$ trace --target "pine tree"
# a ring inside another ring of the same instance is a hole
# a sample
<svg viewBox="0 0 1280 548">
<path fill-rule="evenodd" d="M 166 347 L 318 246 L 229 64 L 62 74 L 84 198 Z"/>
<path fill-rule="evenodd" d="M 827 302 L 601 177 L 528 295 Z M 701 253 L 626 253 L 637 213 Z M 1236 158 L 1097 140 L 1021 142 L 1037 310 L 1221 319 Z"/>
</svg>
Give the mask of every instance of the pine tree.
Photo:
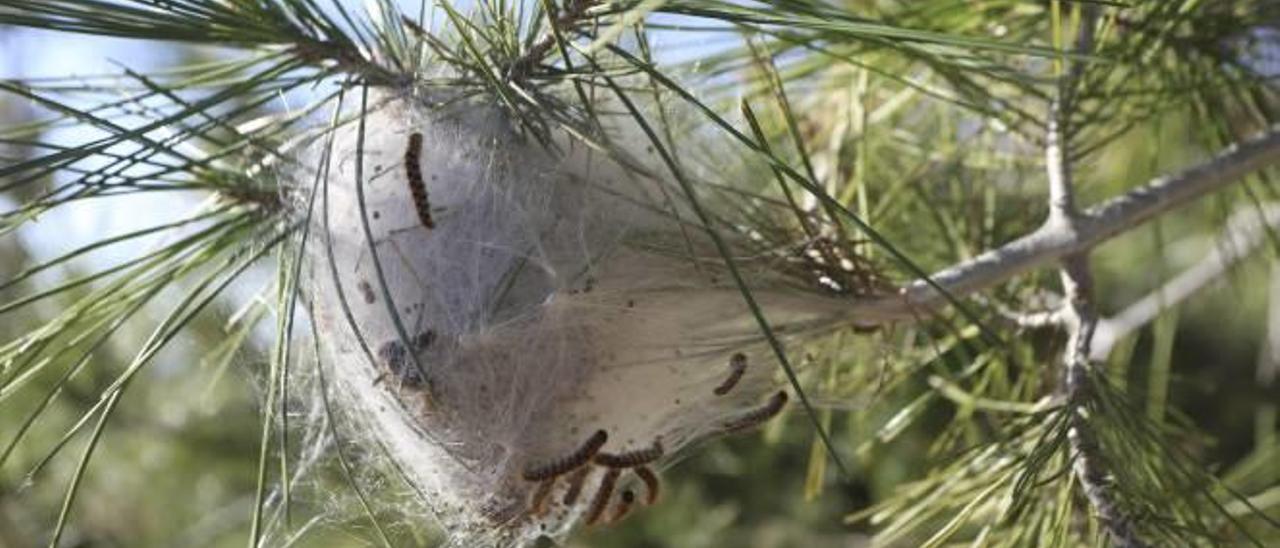
<svg viewBox="0 0 1280 548">
<path fill-rule="evenodd" d="M 586 528 L 598 544 L 743 545 L 765 526 L 721 526 L 708 542 L 714 463 L 677 461 L 710 452 L 745 469 L 736 488 L 751 516 L 785 512 L 792 523 L 783 544 L 848 545 L 808 530 L 851 531 L 883 546 L 1266 546 L 1280 541 L 1280 453 L 1276 423 L 1280 274 L 1263 274 L 1251 258 L 1280 247 L 1278 90 L 1280 3 L 1265 0 L 848 2 L 675 0 L 430 2 L 274 0 L 0 0 L 0 25 L 154 41 L 158 48 L 193 47 L 199 58 L 163 72 L 0 82 L 5 104 L 26 104 L 32 121 L 0 127 L 1 234 L 22 267 L 5 269 L 0 298 L 8 341 L 0 349 L 0 503 L 43 508 L 26 515 L 48 525 L 0 526 L 0 543 L 94 541 L 82 518 L 85 480 L 131 464 L 128 422 L 155 420 L 140 393 L 189 341 L 197 364 L 167 366 L 203 385 L 236 367 L 255 382 L 218 387 L 220 412 L 242 416 L 258 401 L 256 428 L 223 433 L 254 455 L 251 496 L 229 507 L 241 519 L 227 533 L 183 533 L 182 543 L 331 544 L 339 533 L 386 545 L 522 545 L 576 541 Z M 22 251 L 22 233 L 59 231 L 40 219 L 92 202 L 179 191 L 200 197 L 188 212 L 145 212 L 156 224 L 40 258 Z M 1249 328 L 1247 345 L 1260 347 L 1256 379 L 1241 381 L 1174 351 L 1180 323 L 1195 321 L 1209 334 Z M 1218 452 L 1203 413 L 1251 421 L 1255 434 L 1240 447 Z M 1182 394 L 1192 377 L 1226 387 L 1194 406 Z M 135 254 L 87 263 L 96 253 L 153 241 Z M 202 455 L 189 466 L 215 478 L 220 460 Z M 207 452 L 211 443 L 176 436 L 168 443 Z M 777 473 L 800 481 L 751 489 Z M 79 128 L 71 145 L 55 133 Z M 770 460 L 797 447 L 801 458 Z"/>
</svg>

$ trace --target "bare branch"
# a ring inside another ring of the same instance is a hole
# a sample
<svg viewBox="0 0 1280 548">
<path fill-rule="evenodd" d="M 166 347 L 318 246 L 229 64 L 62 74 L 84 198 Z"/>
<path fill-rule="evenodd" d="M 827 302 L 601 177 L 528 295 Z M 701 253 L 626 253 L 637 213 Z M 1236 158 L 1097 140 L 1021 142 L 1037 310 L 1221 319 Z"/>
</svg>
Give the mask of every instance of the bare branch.
<svg viewBox="0 0 1280 548">
<path fill-rule="evenodd" d="M 1140 539 L 1128 512 L 1118 504 L 1108 469 L 1088 411 L 1093 398 L 1091 383 L 1093 364 L 1090 360 L 1090 348 L 1098 322 L 1089 257 L 1092 247 L 1079 247 L 1063 256 L 1060 275 L 1065 303 L 1060 312 L 1069 337 L 1063 356 L 1064 373 L 1060 387 L 1069 404 L 1068 442 L 1071 450 L 1073 471 L 1087 499 L 1110 537 L 1125 548 L 1143 548 L 1147 544 Z M 1059 90 L 1050 108 L 1045 160 L 1049 190 L 1049 215 L 1044 227 L 1069 234 L 1077 234 L 1081 219 L 1075 207 L 1070 154 L 1070 133 L 1067 128 L 1073 87 L 1082 73 L 1082 63 L 1072 63 L 1068 73 L 1059 79 Z M 1092 50 L 1093 32 L 1099 13 L 1098 6 L 1087 6 L 1083 9 L 1075 50 L 1085 54 Z"/>
<path fill-rule="evenodd" d="M 1209 160 L 1170 175 L 1157 178 L 1139 188 L 1086 210 L 1080 214 L 1071 228 L 1047 222 L 1034 232 L 961 263 L 937 272 L 931 276 L 932 280 L 956 296 L 962 296 L 990 288 L 1023 273 L 1060 259 L 1071 253 L 1094 247 L 1109 239 L 1126 232 L 1157 216 L 1193 202 L 1201 197 L 1230 185 L 1251 173 L 1280 162 L 1280 124 L 1262 134 L 1226 148 Z M 943 305 L 946 301 L 935 289 L 923 280 L 917 280 L 906 287 L 901 295 L 855 302 L 851 311 L 858 324 L 873 325 L 897 321 L 910 321 L 923 311 Z"/>
<path fill-rule="evenodd" d="M 1069 232 L 1074 230 L 1074 221 L 1077 214 L 1075 207 L 1071 173 L 1066 164 L 1067 137 L 1063 125 L 1060 102 L 1055 101 L 1051 109 L 1052 113 L 1049 121 L 1045 149 L 1045 164 L 1049 193 L 1049 217 L 1045 224 Z"/>
<path fill-rule="evenodd" d="M 1117 501 L 1110 473 L 1091 420 L 1089 409 L 1093 397 L 1092 378 L 1094 363 L 1090 359 L 1090 347 L 1099 321 L 1092 301 L 1093 285 L 1089 269 L 1088 250 L 1066 256 L 1063 262 L 1062 275 L 1066 304 L 1063 311 L 1069 336 L 1063 358 L 1064 372 L 1061 388 L 1070 408 L 1068 442 L 1071 449 L 1073 470 L 1082 490 L 1101 523 L 1117 546 L 1124 548 L 1144 548 L 1148 546 L 1138 535 L 1131 516 Z"/>
<path fill-rule="evenodd" d="M 1197 292 L 1222 280 L 1224 273 L 1240 260 L 1250 255 L 1266 238 L 1267 229 L 1280 227 L 1280 204 L 1269 204 L 1263 207 L 1249 206 L 1232 215 L 1212 251 L 1198 263 L 1182 272 L 1151 293 L 1136 301 L 1114 316 L 1101 321 L 1093 339 L 1091 358 L 1097 360 L 1104 359 L 1109 354 L 1115 343 L 1133 331 L 1151 322 L 1163 311 L 1179 303 Z"/>
</svg>

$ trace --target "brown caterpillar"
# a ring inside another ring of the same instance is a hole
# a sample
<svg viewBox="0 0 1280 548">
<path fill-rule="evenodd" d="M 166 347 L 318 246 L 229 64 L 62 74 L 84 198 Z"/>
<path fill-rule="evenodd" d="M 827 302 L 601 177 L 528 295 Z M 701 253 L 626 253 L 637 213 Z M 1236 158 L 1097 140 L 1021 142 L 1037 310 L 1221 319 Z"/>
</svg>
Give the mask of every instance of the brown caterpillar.
<svg viewBox="0 0 1280 548">
<path fill-rule="evenodd" d="M 545 503 L 553 488 L 555 483 L 555 478 L 553 477 L 541 482 L 531 497 L 530 506 L 530 513 L 535 516 L 540 516 L 545 514 L 547 508 Z"/>
<path fill-rule="evenodd" d="M 611 496 L 621 472 L 619 469 L 609 469 L 603 477 L 599 488 L 590 506 L 586 519 L 586 524 L 591 525 L 597 522 L 603 513 Z"/>
<path fill-rule="evenodd" d="M 656 440 L 651 447 L 617 454 L 599 453 L 593 459 L 596 464 L 610 468 L 632 468 L 655 461 L 665 453 L 660 440 Z"/>
<path fill-rule="evenodd" d="M 621 492 L 619 504 L 617 505 L 613 514 L 610 518 L 609 523 L 616 523 L 622 520 L 629 512 L 632 507 L 635 500 L 635 495 L 630 489 L 626 489 Z"/>
<path fill-rule="evenodd" d="M 730 360 L 730 372 L 728 377 L 718 386 L 713 391 L 714 395 L 721 396 L 726 395 L 740 380 L 746 371 L 747 363 L 747 356 L 740 352 L 733 354 Z"/>
<path fill-rule="evenodd" d="M 540 466 L 534 466 L 526 469 L 523 473 L 523 479 L 530 481 L 540 481 L 553 478 L 576 469 L 589 462 L 606 442 L 608 437 L 604 430 L 597 430 L 585 443 L 572 453 L 565 457 Z"/>
<path fill-rule="evenodd" d="M 404 161 L 407 180 L 416 211 L 422 225 L 429 229 L 435 228 L 434 221 L 431 215 L 428 197 L 420 166 L 420 156 L 423 138 L 421 132 L 414 132 L 409 136 L 409 140 L 405 155 Z"/>
<path fill-rule="evenodd" d="M 785 391 L 779 391 L 772 396 L 768 402 L 761 406 L 726 422 L 723 426 L 725 432 L 734 432 L 757 426 L 776 416 L 787 402 L 788 396 Z"/>
<path fill-rule="evenodd" d="M 581 492 L 586 479 L 592 468 L 583 466 L 571 474 L 568 480 L 568 488 L 561 502 L 567 506 L 573 505 L 577 500 Z"/>
<path fill-rule="evenodd" d="M 646 505 L 653 505 L 658 501 L 660 485 L 659 479 L 652 469 L 647 466 L 642 466 L 635 467 L 634 471 L 646 486 Z"/>
</svg>

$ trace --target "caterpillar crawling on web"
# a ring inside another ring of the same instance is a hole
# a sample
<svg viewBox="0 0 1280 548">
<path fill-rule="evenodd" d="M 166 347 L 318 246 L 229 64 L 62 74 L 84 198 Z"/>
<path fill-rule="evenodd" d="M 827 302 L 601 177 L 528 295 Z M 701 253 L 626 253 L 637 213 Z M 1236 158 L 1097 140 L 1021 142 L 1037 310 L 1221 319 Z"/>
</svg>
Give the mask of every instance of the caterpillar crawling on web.
<svg viewBox="0 0 1280 548">
<path fill-rule="evenodd" d="M 423 176 L 421 171 L 420 160 L 423 138 L 422 132 L 415 132 L 410 135 L 404 158 L 406 177 L 416 212 L 422 225 L 428 229 L 434 228 L 435 224 L 431 214 L 429 201 Z"/>
</svg>

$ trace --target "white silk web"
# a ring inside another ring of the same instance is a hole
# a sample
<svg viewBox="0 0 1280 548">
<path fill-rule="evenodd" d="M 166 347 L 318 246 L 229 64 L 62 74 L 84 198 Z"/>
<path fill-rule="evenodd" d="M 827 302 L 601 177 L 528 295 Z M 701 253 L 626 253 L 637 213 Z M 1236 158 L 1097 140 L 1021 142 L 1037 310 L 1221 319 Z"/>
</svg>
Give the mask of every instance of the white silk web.
<svg viewBox="0 0 1280 548">
<path fill-rule="evenodd" d="M 598 430 L 608 435 L 599 452 L 636 459 L 660 456 L 646 466 L 657 467 L 694 442 L 764 421 L 782 405 L 773 357 L 739 289 L 723 271 L 723 261 L 682 203 L 680 187 L 637 175 L 576 144 L 555 153 L 521 138 L 496 108 L 464 102 L 437 109 L 418 99 L 386 96 L 366 114 L 363 144 L 355 122 L 338 129 L 313 219 L 309 293 L 315 307 L 315 327 L 330 375 L 330 389 L 359 427 L 353 435 L 384 446 L 458 544 L 525 545 L 540 535 L 561 538 L 603 504 L 610 509 L 621 503 L 622 487 L 605 493 L 606 467 L 592 462 L 584 446 Z M 746 266 L 747 281 L 778 333 L 832 318 L 840 310 L 834 300 L 782 286 L 766 266 Z M 739 352 L 749 365 L 729 391 L 722 388 Z M 566 469 L 548 479 L 528 479 L 529 470 L 559 463 Z M 643 480 L 633 465 L 617 476 L 623 486 Z M 421 177 L 426 196 L 414 196 L 410 180 Z M 421 134 L 420 153 L 409 151 L 412 134 Z M 322 154 L 318 145 L 309 164 L 319 166 Z M 311 180 L 299 174 L 297 185 L 309 187 Z"/>
</svg>

